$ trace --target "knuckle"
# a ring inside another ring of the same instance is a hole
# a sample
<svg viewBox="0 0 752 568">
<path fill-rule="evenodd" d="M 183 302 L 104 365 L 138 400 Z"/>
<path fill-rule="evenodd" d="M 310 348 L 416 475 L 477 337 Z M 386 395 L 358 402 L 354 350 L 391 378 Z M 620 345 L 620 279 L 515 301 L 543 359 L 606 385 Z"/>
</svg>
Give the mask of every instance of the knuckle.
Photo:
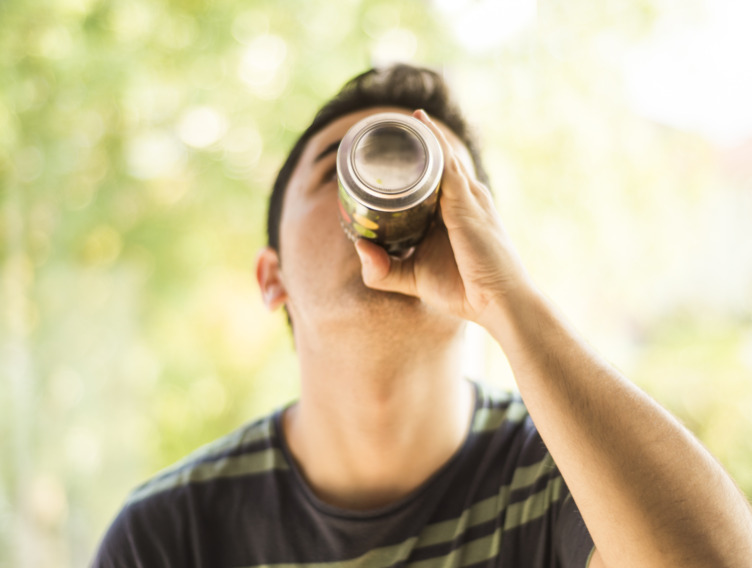
<svg viewBox="0 0 752 568">
<path fill-rule="evenodd" d="M 449 157 L 447 162 L 448 170 L 454 174 L 458 174 L 462 172 L 461 167 L 459 160 L 456 156 L 453 155 Z"/>
</svg>

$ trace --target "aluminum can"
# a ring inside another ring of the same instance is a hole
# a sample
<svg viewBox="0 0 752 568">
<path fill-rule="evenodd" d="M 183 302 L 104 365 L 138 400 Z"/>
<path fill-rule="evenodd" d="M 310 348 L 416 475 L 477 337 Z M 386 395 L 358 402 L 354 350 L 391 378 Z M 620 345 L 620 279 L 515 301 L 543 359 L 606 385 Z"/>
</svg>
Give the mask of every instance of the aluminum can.
<svg viewBox="0 0 752 568">
<path fill-rule="evenodd" d="M 414 117 L 398 113 L 378 113 L 363 119 L 348 130 L 339 147 L 336 162 L 339 191 L 339 208 L 342 227 L 351 240 L 365 238 L 382 246 L 390 255 L 401 256 L 406 254 L 424 238 L 435 216 L 438 203 L 438 196 L 444 160 L 439 142 L 427 126 Z"/>
</svg>

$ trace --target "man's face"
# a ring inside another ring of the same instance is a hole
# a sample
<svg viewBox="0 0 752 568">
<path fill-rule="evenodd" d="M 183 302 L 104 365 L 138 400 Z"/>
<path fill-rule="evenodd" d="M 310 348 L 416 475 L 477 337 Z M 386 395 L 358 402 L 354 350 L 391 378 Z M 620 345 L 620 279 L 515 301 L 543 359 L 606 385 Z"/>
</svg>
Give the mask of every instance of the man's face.
<svg viewBox="0 0 752 568">
<path fill-rule="evenodd" d="M 361 266 L 353 244 L 346 236 L 340 224 L 338 209 L 338 187 L 336 173 L 336 157 L 338 145 L 350 127 L 369 115 L 381 112 L 398 112 L 408 115 L 412 114 L 403 108 L 379 107 L 356 112 L 339 118 L 317 133 L 308 143 L 291 177 L 285 194 L 280 225 L 280 278 L 286 294 L 285 302 L 297 333 L 309 329 L 317 333 L 332 325 L 340 329 L 349 325 L 358 325 L 376 328 L 381 320 L 393 327 L 399 320 L 407 318 L 415 324 L 415 318 L 429 315 L 430 311 L 417 299 L 399 294 L 377 291 L 366 287 L 361 278 Z M 472 167 L 472 161 L 466 148 L 450 130 L 442 125 L 452 144 Z"/>
</svg>

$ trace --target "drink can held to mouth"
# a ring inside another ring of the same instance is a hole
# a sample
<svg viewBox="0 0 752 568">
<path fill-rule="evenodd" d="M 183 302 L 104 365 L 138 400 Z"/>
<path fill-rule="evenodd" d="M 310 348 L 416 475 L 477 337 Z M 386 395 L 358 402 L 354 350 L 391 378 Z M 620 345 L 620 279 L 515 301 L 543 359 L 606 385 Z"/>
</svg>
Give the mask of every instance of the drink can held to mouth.
<svg viewBox="0 0 752 568">
<path fill-rule="evenodd" d="M 440 182 L 443 169 L 443 155 L 437 139 L 427 126 L 414 117 L 398 113 L 380 113 L 369 116 L 349 129 L 339 146 L 336 165 L 339 188 L 339 207 L 342 227 L 351 240 L 365 238 L 383 246 L 390 255 L 403 255 L 422 240 L 429 228 L 436 212 Z"/>
</svg>

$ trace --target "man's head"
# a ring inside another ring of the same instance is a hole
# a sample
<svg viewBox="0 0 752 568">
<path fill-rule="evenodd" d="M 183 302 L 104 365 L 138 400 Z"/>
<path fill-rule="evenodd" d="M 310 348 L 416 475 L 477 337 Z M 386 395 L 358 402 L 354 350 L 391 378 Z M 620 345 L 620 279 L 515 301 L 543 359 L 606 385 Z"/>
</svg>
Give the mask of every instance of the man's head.
<svg viewBox="0 0 752 568">
<path fill-rule="evenodd" d="M 336 150 L 346 131 L 359 120 L 373 113 L 389 111 L 410 114 L 417 108 L 424 108 L 442 129 L 469 169 L 475 169 L 480 180 L 484 182 L 486 178 L 468 127 L 450 98 L 446 85 L 438 75 L 429 70 L 399 65 L 381 70 L 372 70 L 349 81 L 338 95 L 323 107 L 292 149 L 275 182 L 268 212 L 268 246 L 260 252 L 257 264 L 257 276 L 265 303 L 271 310 L 284 304 L 290 323 L 295 322 L 294 331 L 309 336 L 319 334 L 325 329 L 343 330 L 356 322 L 370 322 L 366 329 L 375 330 L 378 321 L 394 324 L 397 318 L 415 316 L 408 320 L 412 324 L 422 319 L 416 316 L 425 308 L 418 299 L 367 288 L 362 280 L 360 263 L 353 247 L 340 226 L 337 201 Z"/>
<path fill-rule="evenodd" d="M 487 175 L 482 165 L 477 144 L 465 120 L 451 96 L 447 85 L 440 75 L 428 69 L 400 64 L 380 69 L 372 69 L 353 78 L 343 86 L 339 93 L 321 108 L 310 125 L 301 135 L 290 152 L 275 181 L 269 203 L 267 222 L 267 244 L 279 252 L 280 224 L 285 193 L 291 176 L 307 143 L 316 133 L 336 119 L 359 110 L 380 106 L 400 107 L 410 111 L 422 108 L 431 116 L 445 123 L 466 146 L 473 160 L 478 178 L 483 184 L 488 182 Z"/>
</svg>

